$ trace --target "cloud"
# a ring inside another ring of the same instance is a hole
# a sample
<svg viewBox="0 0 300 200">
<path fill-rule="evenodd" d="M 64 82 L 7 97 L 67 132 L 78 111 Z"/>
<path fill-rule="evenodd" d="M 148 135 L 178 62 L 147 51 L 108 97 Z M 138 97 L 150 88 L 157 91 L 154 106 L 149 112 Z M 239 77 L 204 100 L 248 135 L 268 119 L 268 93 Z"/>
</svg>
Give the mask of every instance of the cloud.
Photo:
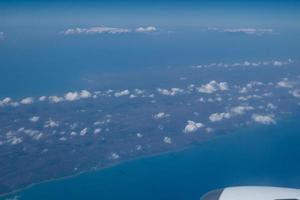
<svg viewBox="0 0 300 200">
<path fill-rule="evenodd" d="M 126 89 L 127 90 L 119 91 L 121 92 L 117 92 L 113 95 L 116 97 L 126 96 L 130 94 L 130 91 Z"/>
<path fill-rule="evenodd" d="M 214 113 L 209 116 L 209 120 L 212 122 L 215 122 L 220 121 L 224 119 L 228 119 L 231 118 L 231 113 L 225 112 L 221 112 L 223 113 Z"/>
<path fill-rule="evenodd" d="M 80 93 L 80 98 L 90 98 L 92 96 L 90 92 L 86 90 L 82 90 Z"/>
<path fill-rule="evenodd" d="M 35 116 L 31 117 L 29 120 L 32 122 L 38 122 L 40 118 L 41 117 Z"/>
<path fill-rule="evenodd" d="M 64 101 L 64 98 L 56 96 L 49 96 L 48 98 L 51 103 L 58 103 Z"/>
<path fill-rule="evenodd" d="M 176 95 L 184 92 L 184 90 L 179 88 L 171 88 L 170 90 L 158 88 L 157 90 L 160 94 L 170 96 L 174 96 Z"/>
<path fill-rule="evenodd" d="M 288 93 L 292 94 L 294 97 L 299 98 L 300 98 L 300 90 L 298 89 L 294 90 L 293 90 Z"/>
<path fill-rule="evenodd" d="M 206 30 L 211 31 L 221 32 L 230 33 L 240 33 L 248 35 L 257 35 L 255 36 L 269 35 L 274 34 L 274 33 L 273 29 L 265 28 L 222 28 L 212 27 L 214 28 L 209 28 Z"/>
<path fill-rule="evenodd" d="M 58 122 L 51 119 L 49 119 L 49 120 L 45 122 L 44 127 L 47 128 L 52 128 L 60 126 L 59 125 L 59 123 Z"/>
<path fill-rule="evenodd" d="M 4 39 L 4 32 L 0 32 L 0 40 Z"/>
<path fill-rule="evenodd" d="M 170 117 L 170 114 L 164 113 L 165 112 L 160 112 L 154 115 L 155 120 L 156 119 L 161 119 Z"/>
<path fill-rule="evenodd" d="M 8 140 L 11 144 L 12 145 L 16 145 L 22 143 L 22 141 L 23 141 L 21 137 L 18 137 L 14 136 Z"/>
<path fill-rule="evenodd" d="M 229 86 L 227 82 L 221 82 L 219 83 L 214 80 L 213 80 L 208 83 L 197 88 L 198 92 L 210 94 L 211 93 L 213 93 L 219 90 L 222 91 L 228 90 L 229 88 Z"/>
<path fill-rule="evenodd" d="M 144 136 L 140 133 L 138 133 L 135 135 L 139 138 L 142 138 Z"/>
<path fill-rule="evenodd" d="M 80 136 L 83 136 L 87 134 L 88 130 L 88 128 L 85 128 L 80 131 Z"/>
<path fill-rule="evenodd" d="M 48 98 L 45 96 L 41 96 L 40 98 L 39 96 L 39 101 L 44 101 Z"/>
<path fill-rule="evenodd" d="M 295 62 L 290 58 L 286 60 L 271 60 L 259 61 L 255 61 L 251 62 L 247 60 L 241 62 L 227 63 L 222 62 L 216 63 L 203 64 L 197 65 L 193 65 L 192 68 L 198 68 L 196 69 L 215 67 L 221 67 L 225 68 L 234 67 L 255 67 L 270 66 L 279 67 L 289 65 Z"/>
<path fill-rule="evenodd" d="M 200 128 L 204 127 L 205 126 L 201 123 L 197 123 L 193 121 L 189 120 L 188 119 L 187 124 L 184 129 L 184 133 L 191 133 L 196 131 Z"/>
<path fill-rule="evenodd" d="M 274 118 L 274 115 L 267 115 L 253 114 L 252 117 L 253 121 L 255 121 L 255 122 L 267 125 L 271 124 L 275 124 L 276 122 Z"/>
<path fill-rule="evenodd" d="M 114 160 L 119 159 L 121 157 L 116 153 L 111 153 L 111 157 L 110 158 Z"/>
<path fill-rule="evenodd" d="M 99 134 L 100 133 L 102 129 L 100 128 L 98 128 L 94 130 L 94 134 Z"/>
<path fill-rule="evenodd" d="M 135 32 L 153 32 L 157 30 L 156 27 L 152 26 L 147 26 L 149 27 L 139 27 L 135 29 Z"/>
<path fill-rule="evenodd" d="M 71 101 L 75 101 L 79 99 L 80 97 L 79 98 L 79 93 L 77 92 L 70 92 L 66 93 L 64 97 L 66 99 L 64 100 Z"/>
<path fill-rule="evenodd" d="M 143 27 L 139 27 L 134 29 L 126 28 L 110 27 L 100 26 L 98 27 L 82 28 L 76 27 L 78 28 L 71 28 L 66 30 L 62 32 L 65 35 L 85 35 L 104 34 L 122 34 L 135 32 L 136 33 L 142 33 L 153 32 L 157 31 L 157 28 L 153 26 Z"/>
<path fill-rule="evenodd" d="M 8 105 L 11 101 L 11 98 L 7 97 L 2 100 L 0 100 L 0 106 L 4 106 Z"/>
<path fill-rule="evenodd" d="M 19 102 L 22 104 L 27 104 L 25 105 L 29 104 L 32 104 L 34 102 L 34 98 L 32 97 L 27 97 L 23 99 Z"/>
<path fill-rule="evenodd" d="M 240 115 L 245 114 L 246 111 L 249 111 L 255 109 L 251 106 L 238 106 L 231 108 L 231 113 L 234 114 Z"/>
<path fill-rule="evenodd" d="M 209 120 L 212 122 L 222 121 L 224 119 L 230 119 L 230 118 L 238 115 L 242 115 L 245 114 L 246 111 L 249 111 L 255 109 L 251 106 L 247 106 L 241 105 L 240 106 L 232 107 L 229 112 L 215 113 L 214 113 L 209 116 Z"/>
<path fill-rule="evenodd" d="M 172 141 L 170 137 L 164 137 L 163 141 L 165 142 L 163 143 L 170 144 L 172 143 Z"/>
<path fill-rule="evenodd" d="M 105 27 L 101 26 L 101 27 L 81 28 L 68 29 L 63 32 L 66 35 L 70 35 L 87 34 L 105 34 L 103 33 L 112 34 L 117 34 L 128 33 L 132 31 L 129 29 L 123 28 Z"/>
<path fill-rule="evenodd" d="M 284 88 L 292 88 L 293 86 L 292 82 L 290 81 L 286 78 L 284 78 L 284 79 L 280 81 L 277 83 L 277 87 Z"/>
<path fill-rule="evenodd" d="M 69 92 L 64 95 L 64 99 L 67 101 L 74 101 L 78 100 L 82 98 L 89 98 L 93 95 L 88 91 L 86 90 L 82 90 L 79 94 L 79 92 Z"/>
</svg>

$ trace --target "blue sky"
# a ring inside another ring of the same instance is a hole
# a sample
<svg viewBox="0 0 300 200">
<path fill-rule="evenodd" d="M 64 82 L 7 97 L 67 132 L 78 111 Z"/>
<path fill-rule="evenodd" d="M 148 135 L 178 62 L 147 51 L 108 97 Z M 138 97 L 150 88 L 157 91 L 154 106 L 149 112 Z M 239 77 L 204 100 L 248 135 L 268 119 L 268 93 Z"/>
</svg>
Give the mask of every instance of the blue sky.
<svg viewBox="0 0 300 200">
<path fill-rule="evenodd" d="M 184 1 L 180 0 L 174 1 L 169 0 L 159 1 L 134 1 L 136 0 L 124 1 L 117 0 L 111 1 L 93 1 L 88 1 L 16 1 L 0 2 L 1 10 L 0 18 L 1 26 L 34 24 L 35 25 L 59 25 L 69 25 L 73 24 L 90 25 L 101 23 L 108 25 L 138 25 L 150 23 L 154 23 L 158 25 L 173 26 L 202 26 L 229 26 L 250 25 L 263 26 L 267 25 L 272 26 L 298 26 L 299 12 L 300 7 L 299 1 L 229 1 L 224 1 L 220 0 L 214 1 Z"/>
</svg>

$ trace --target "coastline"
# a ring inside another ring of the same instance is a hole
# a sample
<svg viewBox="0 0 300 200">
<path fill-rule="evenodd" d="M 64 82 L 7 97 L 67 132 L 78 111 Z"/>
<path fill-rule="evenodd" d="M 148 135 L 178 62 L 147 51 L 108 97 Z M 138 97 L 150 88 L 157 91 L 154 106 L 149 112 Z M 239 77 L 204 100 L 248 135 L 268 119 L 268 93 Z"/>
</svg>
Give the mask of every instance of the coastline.
<svg viewBox="0 0 300 200">
<path fill-rule="evenodd" d="M 257 130 L 262 130 L 278 126 L 280 124 L 284 124 L 287 122 L 293 122 L 298 117 L 299 119 L 299 115 L 295 115 L 289 117 L 280 119 L 280 120 L 281 121 L 274 125 L 270 126 L 245 127 L 241 127 L 235 130 L 228 132 L 219 133 L 219 135 L 215 135 L 210 138 L 200 142 L 194 143 L 178 148 L 162 152 L 150 154 L 148 155 L 138 156 L 134 158 L 128 159 L 115 163 L 107 165 L 107 166 L 96 169 L 86 170 L 80 172 L 76 174 L 71 175 L 57 178 L 54 178 L 46 180 L 31 184 L 22 188 L 6 193 L 0 194 L 0 200 L 6 200 L 4 199 L 9 198 L 12 196 L 18 196 L 17 192 L 18 193 L 22 191 L 27 190 L 38 185 L 40 185 L 46 183 L 75 178 L 83 174 L 94 173 L 115 167 L 121 165 L 134 161 L 139 160 L 145 159 L 153 157 L 166 155 L 178 152 L 183 152 L 189 149 L 191 149 L 199 147 L 210 143 L 216 140 L 222 140 L 222 138 L 230 136 L 237 135 L 241 133 L 245 133 L 254 132 Z"/>
</svg>

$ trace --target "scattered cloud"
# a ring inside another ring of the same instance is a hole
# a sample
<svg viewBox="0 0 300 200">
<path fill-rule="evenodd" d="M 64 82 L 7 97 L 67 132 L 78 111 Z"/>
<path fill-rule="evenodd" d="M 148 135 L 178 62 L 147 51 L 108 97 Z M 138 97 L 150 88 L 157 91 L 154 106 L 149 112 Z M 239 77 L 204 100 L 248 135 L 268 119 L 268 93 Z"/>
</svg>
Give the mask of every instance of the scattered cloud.
<svg viewBox="0 0 300 200">
<path fill-rule="evenodd" d="M 139 27 L 134 30 L 137 32 L 153 32 L 157 30 L 157 28 L 153 26 L 150 26 L 146 27 Z"/>
<path fill-rule="evenodd" d="M 166 89 L 164 89 L 158 88 L 157 90 L 160 94 L 170 96 L 174 96 L 176 95 L 184 92 L 184 90 L 179 88 L 171 88 L 170 90 Z"/>
<path fill-rule="evenodd" d="M 80 131 L 80 136 L 83 136 L 87 134 L 88 130 L 88 128 L 85 128 Z"/>
<path fill-rule="evenodd" d="M 231 108 L 231 113 L 234 114 L 240 115 L 245 114 L 246 111 L 249 111 L 255 109 L 251 106 L 238 106 Z"/>
<path fill-rule="evenodd" d="M 172 141 L 170 137 L 166 137 L 166 135 L 163 140 L 165 142 L 163 143 L 170 144 L 172 143 Z"/>
<path fill-rule="evenodd" d="M 160 112 L 156 114 L 155 113 L 154 118 L 158 120 L 159 119 L 167 118 L 170 117 L 170 114 L 164 113 L 165 112 Z"/>
<path fill-rule="evenodd" d="M 130 91 L 128 89 L 118 92 L 117 92 L 113 95 L 116 97 L 126 96 L 130 94 Z"/>
<path fill-rule="evenodd" d="M 64 97 L 65 97 L 65 100 L 70 101 L 75 101 L 79 99 L 80 97 L 79 98 L 79 93 L 77 92 L 70 92 L 66 93 Z"/>
<path fill-rule="evenodd" d="M 204 127 L 204 124 L 203 124 L 199 122 L 197 123 L 191 120 L 189 120 L 188 119 L 187 124 L 184 129 L 184 133 L 190 133 L 195 132 L 200 128 Z"/>
<path fill-rule="evenodd" d="M 7 97 L 2 100 L 0 100 L 0 106 L 4 106 L 8 105 L 11 101 L 11 98 Z"/>
<path fill-rule="evenodd" d="M 274 30 L 273 29 L 265 28 L 221 28 L 214 27 L 206 29 L 209 31 L 223 32 L 228 33 L 240 33 L 248 35 L 253 35 L 257 36 L 268 35 L 274 34 Z"/>
<path fill-rule="evenodd" d="M 46 121 L 44 125 L 45 128 L 52 128 L 60 126 L 59 125 L 59 123 L 58 122 L 51 119 L 50 119 Z"/>
<path fill-rule="evenodd" d="M 65 100 L 64 99 L 63 97 L 55 96 L 49 96 L 48 98 L 51 104 L 52 103 L 59 103 Z"/>
<path fill-rule="evenodd" d="M 66 35 L 70 35 L 87 34 L 102 34 L 106 33 L 111 34 L 117 34 L 128 33 L 132 31 L 129 29 L 123 28 L 105 27 L 101 26 L 101 27 L 82 28 L 74 28 L 68 29 L 63 32 Z"/>
<path fill-rule="evenodd" d="M 255 122 L 267 125 L 271 124 L 275 124 L 276 122 L 274 118 L 274 115 L 267 115 L 253 114 L 252 117 L 253 121 L 255 121 Z"/>
<path fill-rule="evenodd" d="M 213 93 L 220 90 L 220 91 L 224 91 L 229 89 L 229 86 L 227 82 L 221 82 L 219 83 L 214 80 L 213 80 L 208 83 L 197 88 L 198 92 L 202 93 L 206 93 L 208 94 Z"/>
<path fill-rule="evenodd" d="M 0 40 L 4 39 L 4 32 L 0 32 Z"/>
<path fill-rule="evenodd" d="M 98 128 L 94 130 L 94 134 L 99 134 L 100 133 L 102 129 L 100 128 Z"/>
<path fill-rule="evenodd" d="M 291 95 L 297 98 L 300 98 L 300 90 L 298 89 L 290 91 L 290 94 L 293 94 Z"/>
<path fill-rule="evenodd" d="M 112 152 L 110 158 L 114 160 L 119 159 L 121 157 L 116 153 L 114 152 L 113 154 Z"/>
<path fill-rule="evenodd" d="M 292 88 L 293 86 L 292 82 L 287 79 L 288 78 L 284 78 L 284 79 L 280 81 L 277 83 L 277 87 L 286 88 Z"/>
<path fill-rule="evenodd" d="M 205 64 L 193 65 L 192 68 L 200 69 L 204 68 L 219 67 L 229 68 L 240 67 L 257 67 L 270 66 L 279 67 L 289 65 L 295 62 L 290 58 L 286 60 L 274 60 L 256 61 L 251 61 L 253 62 L 246 60 L 246 61 L 230 63 L 218 62 L 220 63 L 213 63 Z"/>
<path fill-rule="evenodd" d="M 214 113 L 209 116 L 209 120 L 212 122 L 215 122 L 220 121 L 224 119 L 228 119 L 231 118 L 231 114 L 227 112 L 224 112 L 220 113 Z"/>
<path fill-rule="evenodd" d="M 38 122 L 40 118 L 39 116 L 34 116 L 29 119 L 31 122 Z"/>
<path fill-rule="evenodd" d="M 31 104 L 34 102 L 34 98 L 32 97 L 27 97 L 23 99 L 19 102 L 22 104 L 26 104 L 24 105 Z"/>
<path fill-rule="evenodd" d="M 153 26 L 141 27 L 136 28 L 134 29 L 128 28 L 110 27 L 100 26 L 98 27 L 82 28 L 76 27 L 78 28 L 71 28 L 64 31 L 63 32 L 64 35 L 85 35 L 104 34 L 122 34 L 135 32 L 138 33 L 142 33 L 153 32 L 157 31 L 157 28 Z"/>
</svg>

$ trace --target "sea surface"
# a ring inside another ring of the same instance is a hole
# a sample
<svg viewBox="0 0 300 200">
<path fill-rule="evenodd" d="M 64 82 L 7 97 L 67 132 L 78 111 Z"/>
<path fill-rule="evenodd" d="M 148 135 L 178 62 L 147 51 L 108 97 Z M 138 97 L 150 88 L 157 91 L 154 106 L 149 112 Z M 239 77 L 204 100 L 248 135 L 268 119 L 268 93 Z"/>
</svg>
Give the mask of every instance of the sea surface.
<svg viewBox="0 0 300 200">
<path fill-rule="evenodd" d="M 108 168 L 97 171 L 85 173 L 69 178 L 45 182 L 1 198 L 0 199 L 37 200 L 70 199 L 76 200 L 85 199 L 118 200 L 116 199 L 145 200 L 151 199 L 161 200 L 174 199 L 191 200 L 198 199 L 206 192 L 213 189 L 231 186 L 244 185 L 264 185 L 294 187 L 300 187 L 300 147 L 299 143 L 300 139 L 300 116 L 289 119 L 285 119 L 273 126 L 267 126 L 241 130 L 233 133 L 228 133 L 210 141 L 202 144 L 192 146 L 180 151 L 133 160 Z"/>
</svg>

